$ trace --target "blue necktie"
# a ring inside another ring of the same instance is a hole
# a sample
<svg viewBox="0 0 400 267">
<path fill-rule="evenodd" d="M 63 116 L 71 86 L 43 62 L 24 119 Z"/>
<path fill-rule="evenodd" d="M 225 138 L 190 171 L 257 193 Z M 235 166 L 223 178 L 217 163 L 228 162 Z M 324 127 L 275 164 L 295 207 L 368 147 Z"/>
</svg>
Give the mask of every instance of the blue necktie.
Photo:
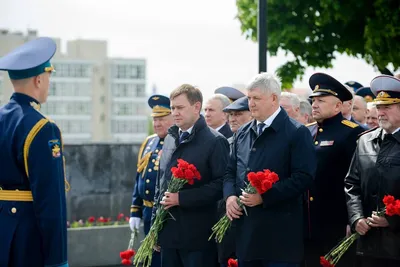
<svg viewBox="0 0 400 267">
<path fill-rule="evenodd" d="M 258 126 L 258 135 L 260 136 L 262 134 L 263 130 L 266 125 L 266 124 L 262 122 L 263 123 L 260 123 L 256 126 Z"/>
<path fill-rule="evenodd" d="M 179 143 L 180 143 L 189 136 L 189 133 L 185 131 L 186 132 L 181 132 L 179 139 Z"/>
</svg>

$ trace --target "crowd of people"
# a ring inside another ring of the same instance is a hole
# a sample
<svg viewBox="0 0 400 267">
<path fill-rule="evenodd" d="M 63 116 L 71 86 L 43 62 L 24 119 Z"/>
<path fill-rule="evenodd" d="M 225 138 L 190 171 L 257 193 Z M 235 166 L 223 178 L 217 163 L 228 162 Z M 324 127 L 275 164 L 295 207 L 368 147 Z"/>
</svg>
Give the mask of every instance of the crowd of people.
<svg viewBox="0 0 400 267">
<path fill-rule="evenodd" d="M 144 140 L 138 155 L 136 180 L 132 199 L 130 225 L 132 231 L 138 231 L 143 221 L 145 235 L 149 232 L 159 206 L 169 210 L 169 218 L 165 220 L 156 244 L 151 267 L 199 267 L 228 266 L 228 260 L 232 259 L 241 267 L 309 267 L 320 266 L 320 258 L 333 248 L 341 239 L 353 233 L 361 235 L 356 246 L 351 247 L 336 266 L 400 266 L 400 217 L 391 217 L 376 213 L 384 207 L 383 198 L 387 194 L 400 199 L 400 78 L 384 75 L 374 77 L 367 88 L 355 82 L 342 83 L 326 73 L 315 73 L 309 78 L 310 94 L 300 96 L 293 92 L 283 92 L 278 78 L 268 73 L 261 73 L 254 76 L 243 91 L 230 87 L 222 87 L 215 90 L 215 94 L 204 102 L 201 89 L 189 84 L 183 84 L 172 90 L 169 96 L 153 95 L 148 99 L 155 133 Z M 0 108 L 0 188 L 0 266 L 68 266 L 66 237 L 65 172 L 61 132 L 54 121 L 40 113 L 40 105 L 46 101 L 52 67 L 50 61 L 55 52 L 55 43 L 49 38 L 40 38 L 27 43 L 0 59 L 0 69 L 8 72 L 15 91 L 8 104 Z M 171 170 L 180 158 L 194 165 L 202 176 L 191 184 L 187 184 L 177 193 L 166 191 L 172 176 Z M 280 179 L 265 193 L 248 193 L 243 190 L 249 182 L 247 174 L 265 170 L 276 173 Z M 232 223 L 221 243 L 209 238 L 214 224 L 225 214 Z"/>
</svg>

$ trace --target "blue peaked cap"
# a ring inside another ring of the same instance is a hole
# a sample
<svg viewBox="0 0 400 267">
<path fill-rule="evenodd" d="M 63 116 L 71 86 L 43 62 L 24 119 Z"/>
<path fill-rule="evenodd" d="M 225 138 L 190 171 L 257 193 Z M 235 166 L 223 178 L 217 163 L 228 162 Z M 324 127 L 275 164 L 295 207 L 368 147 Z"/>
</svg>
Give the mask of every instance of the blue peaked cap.
<svg viewBox="0 0 400 267">
<path fill-rule="evenodd" d="M 54 56 L 57 47 L 55 42 L 50 38 L 46 37 L 42 37 L 37 39 L 30 41 L 18 47 L 10 52 L 4 56 L 0 58 L 0 70 L 8 71 L 10 78 L 15 80 L 28 78 L 36 76 L 41 74 L 45 72 L 55 71 L 50 62 L 50 59 Z"/>
<path fill-rule="evenodd" d="M 148 105 L 152 108 L 152 112 L 151 116 L 154 117 L 162 117 L 171 114 L 170 101 L 171 100 L 167 97 L 162 95 L 152 95 L 148 100 Z"/>
</svg>

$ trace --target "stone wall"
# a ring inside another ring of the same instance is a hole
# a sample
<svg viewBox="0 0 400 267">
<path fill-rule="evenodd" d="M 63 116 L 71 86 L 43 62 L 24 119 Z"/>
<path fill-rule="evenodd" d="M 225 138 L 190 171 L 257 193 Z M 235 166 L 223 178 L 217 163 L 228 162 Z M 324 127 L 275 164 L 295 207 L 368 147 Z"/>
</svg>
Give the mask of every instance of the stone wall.
<svg viewBox="0 0 400 267">
<path fill-rule="evenodd" d="M 85 220 L 91 216 L 97 217 L 101 216 L 114 218 L 121 212 L 129 217 L 129 212 L 136 173 L 137 156 L 140 144 L 83 144 L 81 145 L 65 145 L 66 169 L 66 175 L 71 188 L 67 195 L 67 216 L 69 221 L 77 220 L 81 219 Z"/>
</svg>

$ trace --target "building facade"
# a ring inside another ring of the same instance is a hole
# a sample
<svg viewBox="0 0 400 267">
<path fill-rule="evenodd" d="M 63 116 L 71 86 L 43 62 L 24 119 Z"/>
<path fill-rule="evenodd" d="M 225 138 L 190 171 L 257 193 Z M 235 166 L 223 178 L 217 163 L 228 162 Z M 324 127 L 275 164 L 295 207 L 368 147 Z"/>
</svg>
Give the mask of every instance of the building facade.
<svg viewBox="0 0 400 267">
<path fill-rule="evenodd" d="M 147 106 L 146 85 L 146 59 L 107 58 L 107 42 L 99 40 L 75 40 L 67 42 L 66 53 L 61 52 L 59 39 L 54 39 L 58 45 L 58 50 L 52 61 L 56 71 L 52 76 L 48 100 L 42 107 L 41 112 L 54 120 L 62 130 L 65 143 L 116 142 L 140 142 L 148 135 L 148 116 L 150 111 Z M 6 30 L 0 30 L 0 56 L 29 40 L 37 37 L 36 31 L 30 31 L 25 35 L 18 32 L 11 33 Z M 6 103 L 12 93 L 12 86 L 7 74 L 4 72 L 0 74 L 0 105 Z"/>
</svg>

